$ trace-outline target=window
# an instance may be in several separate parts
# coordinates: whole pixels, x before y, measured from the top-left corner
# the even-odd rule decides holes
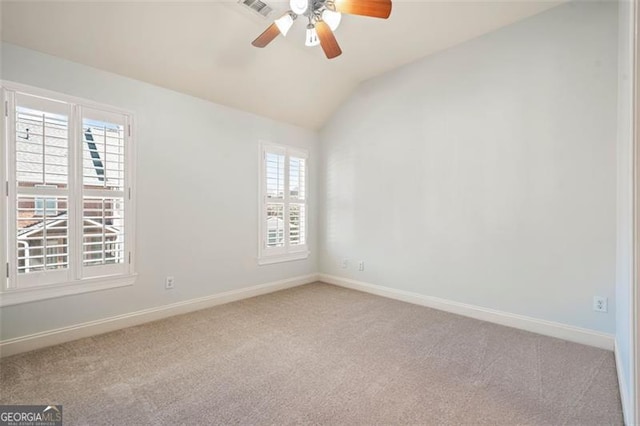
[[[45,216],[53,214],[55,215],[57,211],[57,200],[54,198],[35,198],[35,216]]]
[[[261,143],[261,156],[260,187],[261,191],[260,220],[259,263],[264,264],[307,258],[309,253],[307,241],[307,166],[308,156],[306,151],[278,145]]]
[[[133,201],[131,197],[133,184],[131,123],[132,115],[113,109],[19,85],[3,83],[5,145],[2,150],[8,160],[4,166],[7,185],[7,196],[5,205],[8,228],[3,243],[7,249],[7,280],[2,289],[0,306],[99,289],[131,284],[133,275],[132,255],[133,249]]]

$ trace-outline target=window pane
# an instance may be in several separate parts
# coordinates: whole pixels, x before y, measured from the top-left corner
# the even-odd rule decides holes
[[[290,197],[301,199],[305,199],[305,184],[306,166],[306,162],[304,158],[291,157],[290,160],[289,185]]]
[[[57,214],[57,202],[56,198],[35,198],[35,216],[41,216],[45,215],[45,207],[48,215],[53,214]]]
[[[84,266],[124,263],[124,199],[116,197],[112,198],[100,197],[83,197],[83,262]]]
[[[306,243],[305,226],[306,219],[305,214],[305,204],[297,204],[291,203],[289,211],[289,219],[290,245],[303,245]]]
[[[284,247],[284,204],[280,203],[269,203],[267,206],[267,247]]]
[[[66,188],[68,180],[68,117],[60,114],[20,106],[16,107],[16,136],[15,141],[16,163],[16,179],[18,187],[32,187],[36,185],[44,185],[61,188]]]
[[[17,203],[17,234],[18,274],[56,269],[68,269],[68,210],[66,197],[52,197],[47,200],[52,200],[56,207],[52,209],[48,208],[53,204],[41,200],[41,213],[36,216],[36,206],[37,198],[30,196],[18,196]]]
[[[284,178],[285,156],[271,153],[267,153],[265,161],[266,167],[266,175],[267,197],[270,198],[280,198],[284,197],[285,186],[284,185]]]
[[[124,126],[120,124],[116,124],[83,118],[83,183],[85,188],[92,189],[108,189],[120,191],[124,190],[125,163]]]

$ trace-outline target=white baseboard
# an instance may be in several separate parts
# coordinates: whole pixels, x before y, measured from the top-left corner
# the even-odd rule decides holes
[[[0,357],[4,357],[41,348],[96,335],[161,319],[202,309],[269,293],[318,281],[318,274],[307,275],[253,286],[171,304],[75,325],[51,330],[21,337],[0,341]]]
[[[629,391],[626,378],[622,373],[625,371],[622,367],[622,361],[620,357],[617,341],[617,339],[614,343],[614,350],[616,367],[621,401],[622,408],[624,420],[624,425],[633,425],[632,416],[633,411],[632,402],[630,398]]]
[[[477,319],[536,333],[609,350],[614,350],[614,335],[573,326],[481,307],[396,289],[326,274],[319,274],[320,281],[389,298],[453,313]]]
[[[11,339],[0,341],[0,356],[4,357],[128,327],[239,300],[248,298],[310,283],[320,281],[393,299],[420,305],[486,321],[610,350],[614,350],[614,339],[612,335],[572,326],[494,310],[424,295],[325,274],[311,274],[277,281],[152,308],[139,311]]]

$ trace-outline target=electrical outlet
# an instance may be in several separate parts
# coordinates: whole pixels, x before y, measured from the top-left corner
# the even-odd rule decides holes
[[[608,309],[607,304],[607,299],[606,297],[594,296],[593,301],[593,310],[599,312],[607,312]]]
[[[343,258],[340,265],[342,269],[347,269],[349,265],[349,260],[347,258]]]
[[[165,289],[172,289],[174,288],[175,280],[173,276],[167,276],[165,282]]]
[[[364,271],[364,261],[359,261],[358,266],[358,270],[360,271]]]

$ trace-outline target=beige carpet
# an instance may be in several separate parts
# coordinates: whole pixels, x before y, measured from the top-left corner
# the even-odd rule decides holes
[[[156,424],[428,424],[467,425],[564,424],[587,425],[622,424],[622,420],[613,353],[325,284],[317,283],[3,359],[0,365],[0,403],[62,403],[66,424],[114,424],[133,425]]]

